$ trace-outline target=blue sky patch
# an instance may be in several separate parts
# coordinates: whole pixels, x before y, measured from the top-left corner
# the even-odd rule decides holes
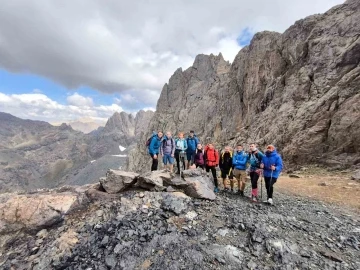
[[[243,47],[249,45],[252,38],[253,38],[254,34],[252,30],[248,27],[244,29],[243,29],[239,36],[238,35],[237,42],[238,44]]]

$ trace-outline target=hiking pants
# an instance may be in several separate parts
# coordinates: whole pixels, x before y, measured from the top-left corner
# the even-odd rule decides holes
[[[234,171],[233,173],[238,182],[238,190],[243,191],[244,191],[246,183],[246,171],[244,170],[234,169]]]
[[[185,161],[184,156],[180,157],[180,152],[182,151],[175,150],[175,157],[177,165],[177,172],[180,173],[180,158],[183,164],[183,170],[185,170]]]
[[[250,173],[250,177],[252,186],[252,189],[257,189],[258,180],[260,175],[256,172],[255,171],[251,171]]]
[[[196,168],[201,168],[203,171],[205,167],[205,165],[202,165],[196,164]]]
[[[206,166],[206,172],[209,172],[211,170],[212,175],[214,179],[215,188],[216,187],[218,187],[218,181],[216,173],[216,169],[215,166]]]
[[[158,160],[159,156],[157,153],[157,159],[154,159],[154,155],[152,154],[150,154],[151,158],[152,158],[152,162],[151,171],[156,171],[158,168]]]
[[[273,194],[273,185],[276,183],[277,179],[278,178],[264,177],[266,189],[267,191],[267,195],[268,199],[271,198],[272,198]]]
[[[225,168],[221,169],[221,177],[223,180],[223,182],[224,188],[228,188],[226,177],[227,179],[227,176],[230,182],[231,189],[233,189],[233,173],[232,168]]]

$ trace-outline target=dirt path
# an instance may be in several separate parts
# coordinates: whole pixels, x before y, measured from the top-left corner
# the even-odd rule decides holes
[[[352,208],[357,211],[360,211],[360,183],[352,180],[346,176],[334,175],[336,176],[322,175],[305,175],[300,178],[291,178],[288,176],[282,176],[276,184],[277,191],[287,194],[291,194],[309,198]]]
[[[356,211],[360,212],[360,182],[352,180],[349,173],[333,172],[329,172],[325,170],[317,168],[310,168],[309,170],[296,175],[302,178],[292,178],[285,174],[281,176],[275,185],[275,192],[279,192],[290,195],[295,195],[334,204],[341,206],[346,206]],[[223,188],[222,179],[219,179],[220,186]],[[249,189],[250,183],[250,179],[247,182],[247,189]],[[265,186],[263,186],[264,192],[266,195]],[[258,187],[260,188],[260,179]]]

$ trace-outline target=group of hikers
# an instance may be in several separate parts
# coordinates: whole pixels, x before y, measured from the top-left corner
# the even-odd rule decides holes
[[[177,174],[180,174],[181,166],[183,169],[198,168],[205,169],[207,173],[211,172],[214,180],[214,192],[218,194],[219,188],[216,167],[219,166],[221,171],[221,176],[224,186],[224,191],[228,191],[235,192],[241,196],[245,196],[244,193],[248,174],[250,176],[252,189],[251,194],[252,201],[256,202],[259,200],[258,195],[258,181],[262,174],[264,179],[267,193],[267,203],[273,204],[273,187],[277,180],[282,170],[283,165],[281,156],[277,152],[273,145],[267,145],[265,153],[258,150],[255,143],[249,144],[249,151],[245,153],[243,144],[238,144],[234,152],[229,145],[220,153],[216,150],[213,143],[208,143],[204,148],[193,131],[191,130],[186,140],[182,131],[175,140],[170,132],[166,132],[165,137],[161,131],[152,136],[147,142],[149,153],[152,159],[151,171],[157,170],[159,155],[162,156],[164,165],[166,170],[173,174],[175,159],[177,166]],[[238,189],[236,192],[233,185],[236,180],[238,185]],[[227,184],[227,177],[230,181],[230,188]]]

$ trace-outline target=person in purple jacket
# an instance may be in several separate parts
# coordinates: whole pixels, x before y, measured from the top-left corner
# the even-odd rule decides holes
[[[268,145],[266,149],[265,155],[262,159],[262,162],[260,166],[263,170],[263,172],[267,193],[267,202],[272,205],[273,203],[273,186],[276,182],[282,170],[283,166],[282,159],[280,155],[277,152],[274,146],[272,145]]]
[[[196,166],[197,169],[199,167],[204,170],[205,166],[204,151],[202,144],[199,143],[197,146],[196,153],[195,152],[194,162]]]
[[[174,156],[175,150],[175,142],[172,136],[171,132],[168,131],[164,137],[160,148],[160,153],[163,157],[163,161],[165,169],[166,170],[167,170],[167,166],[169,167],[168,169],[170,173],[173,173]]]

